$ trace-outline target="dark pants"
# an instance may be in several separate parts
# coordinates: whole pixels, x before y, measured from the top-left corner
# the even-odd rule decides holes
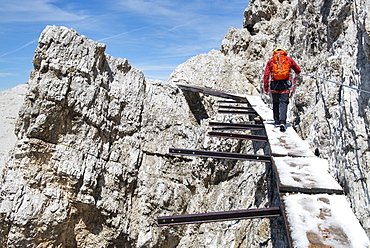
[[[289,93],[272,93],[273,105],[273,111],[275,124],[286,124],[287,112],[287,107],[289,103]]]

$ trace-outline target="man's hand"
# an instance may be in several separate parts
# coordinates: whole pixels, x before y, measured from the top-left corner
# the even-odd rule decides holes
[[[269,89],[264,89],[264,93],[265,95],[269,95],[270,93]]]

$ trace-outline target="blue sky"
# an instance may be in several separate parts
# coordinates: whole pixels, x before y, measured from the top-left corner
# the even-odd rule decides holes
[[[221,42],[229,27],[241,28],[243,21],[243,13],[249,2],[248,0],[103,0],[81,0],[77,1],[61,0],[1,0],[0,5],[0,33],[1,37],[0,56],[0,91],[10,88],[28,81],[30,72],[33,68],[32,61],[39,37],[46,25],[64,26],[75,29],[78,33],[90,39],[107,44],[106,53],[117,58],[127,58],[132,65],[143,72],[147,78],[166,80],[176,67],[191,57],[202,53],[206,53],[212,49],[219,49]]]

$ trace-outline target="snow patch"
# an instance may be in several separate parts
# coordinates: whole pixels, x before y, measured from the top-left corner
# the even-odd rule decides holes
[[[277,128],[271,123],[265,123],[265,127],[268,138],[269,136],[269,141],[271,149],[272,155],[287,156],[313,157],[316,155],[311,151],[309,145],[306,141],[302,140],[292,127],[288,124],[285,132],[281,132],[279,128]]]
[[[285,195],[283,199],[294,247],[309,247],[315,244],[323,244],[332,247],[370,247],[370,242],[365,232],[356,218],[344,196],[340,195],[332,195],[322,194],[314,195],[296,194],[294,195]]]
[[[279,178],[281,184],[287,186],[303,188],[321,188],[341,190],[342,188],[338,183],[328,172],[328,160],[320,159],[316,157],[301,157],[297,158],[289,157],[275,157],[273,158],[278,172]]]

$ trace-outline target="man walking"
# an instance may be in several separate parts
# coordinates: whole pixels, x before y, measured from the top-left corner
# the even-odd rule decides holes
[[[289,96],[291,89],[292,85],[291,78],[291,69],[297,74],[301,72],[300,68],[293,59],[287,56],[287,52],[281,47],[277,47],[273,53],[273,57],[267,62],[264,74],[264,92],[267,96],[271,92],[273,103],[273,112],[275,124],[276,127],[280,127],[281,132],[286,130],[287,107],[289,103]]]

